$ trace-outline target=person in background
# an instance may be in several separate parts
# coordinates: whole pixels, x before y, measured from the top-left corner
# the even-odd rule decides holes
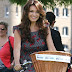
[[[14,37],[10,36],[7,35],[8,25],[6,22],[0,22],[0,72],[13,72],[13,68],[12,70],[13,66],[14,61],[12,64],[10,59],[11,57],[10,48],[9,41],[9,39],[13,49]]]
[[[53,12],[47,12],[46,14],[46,18],[50,24],[51,31],[51,35],[53,40],[54,45],[57,51],[64,51],[64,48],[62,44],[61,37],[59,31],[53,29],[55,22],[56,22],[55,19],[56,18]],[[70,67],[70,64],[68,64],[68,67],[66,72],[68,72],[68,68]]]
[[[22,19],[21,18],[21,23],[18,25],[13,27],[14,31],[13,30],[14,34],[14,57],[15,65],[14,67],[16,71],[18,71],[22,69],[21,64],[25,63],[23,62],[27,62],[27,63],[31,61],[30,53],[31,54],[35,52],[41,51],[45,51],[46,49],[45,45],[47,45],[48,49],[47,47],[47,50],[52,51],[56,51],[56,48],[55,48],[52,40],[49,26],[44,27],[43,21],[45,17],[46,14],[44,10],[43,9],[42,5],[41,4],[38,0],[30,0],[24,5]],[[35,70],[33,66],[33,64],[28,64],[27,66],[27,70],[26,68],[25,72],[30,72],[28,71],[32,72],[35,72]]]
[[[64,51],[64,48],[62,43],[61,38],[59,31],[53,29],[55,22],[56,22],[55,19],[56,18],[53,12],[46,12],[46,18],[50,24],[51,34],[53,41],[55,47],[57,51]]]

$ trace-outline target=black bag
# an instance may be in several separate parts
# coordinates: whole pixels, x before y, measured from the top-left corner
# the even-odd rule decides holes
[[[11,45],[10,40],[9,41],[10,48],[11,56],[11,64],[14,59],[13,53],[13,49]],[[9,40],[10,35],[8,38]]]

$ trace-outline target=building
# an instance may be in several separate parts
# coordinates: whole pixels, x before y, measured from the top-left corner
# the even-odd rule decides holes
[[[53,11],[56,17],[56,22],[54,26],[54,29],[58,30],[60,33],[62,39],[63,47],[64,45],[64,50],[68,52],[71,52],[72,46],[72,31],[71,33],[72,29],[72,6],[71,5],[67,7],[61,6],[62,7],[58,6],[57,5],[54,9],[54,11]],[[51,10],[46,10],[49,11]]]
[[[9,0],[0,0],[0,22],[3,21],[7,22],[9,24],[8,31],[8,35],[13,35],[13,26],[19,24],[21,20],[21,7],[19,5],[13,4],[10,3]]]

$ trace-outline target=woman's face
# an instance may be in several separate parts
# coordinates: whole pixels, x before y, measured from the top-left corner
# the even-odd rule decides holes
[[[32,22],[36,22],[39,18],[40,15],[37,9],[33,4],[30,8],[30,10],[28,14],[29,20]]]
[[[0,37],[5,36],[7,32],[7,31],[4,25],[0,25]]]

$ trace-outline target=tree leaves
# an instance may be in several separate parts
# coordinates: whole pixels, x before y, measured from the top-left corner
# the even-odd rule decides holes
[[[71,4],[72,4],[72,0],[38,0],[40,1],[44,4],[43,5],[48,7],[53,8],[57,5],[56,4],[60,5],[64,5],[67,6]],[[10,0],[11,3],[16,3],[22,6],[28,1],[26,0]]]
[[[17,3],[19,5],[23,6],[27,1],[28,0],[8,0],[12,3]]]

